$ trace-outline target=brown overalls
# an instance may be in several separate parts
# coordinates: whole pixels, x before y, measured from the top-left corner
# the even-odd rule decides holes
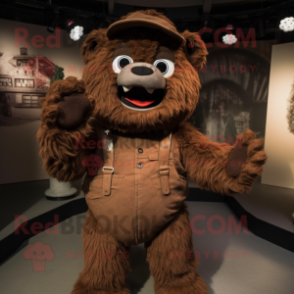
[[[127,246],[149,241],[176,215],[188,193],[188,187],[185,169],[180,160],[180,154],[177,142],[171,134],[162,136],[160,140],[156,139],[131,137],[104,132],[104,143],[103,148],[104,164],[103,168],[99,168],[95,177],[87,175],[84,180],[83,188],[88,206],[99,223],[105,231]]]

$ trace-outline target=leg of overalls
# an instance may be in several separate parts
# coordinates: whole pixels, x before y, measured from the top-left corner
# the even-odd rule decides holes
[[[192,240],[192,232],[190,227],[188,211],[186,206],[184,203],[183,206],[179,213],[172,222],[151,241],[146,243],[147,251],[147,260],[149,263],[151,275],[154,277],[154,289],[156,294],[207,294],[208,290],[207,286],[197,272],[196,268],[198,262],[193,254],[194,250]]]
[[[83,230],[84,264],[84,268],[74,286],[72,294],[131,294],[126,279],[126,278],[130,271],[129,257],[128,250],[124,245],[112,237],[109,233],[105,232],[94,217],[89,209],[84,225]]]

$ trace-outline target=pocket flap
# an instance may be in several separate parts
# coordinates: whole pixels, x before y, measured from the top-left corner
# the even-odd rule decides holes
[[[149,160],[154,161],[159,160],[159,156],[158,152],[153,152],[155,153],[150,153],[149,156]]]

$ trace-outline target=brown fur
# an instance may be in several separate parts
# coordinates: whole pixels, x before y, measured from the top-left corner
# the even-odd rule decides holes
[[[79,81],[73,77],[69,77],[63,81],[57,81],[51,86],[49,91],[46,96],[42,101],[41,126],[36,136],[40,146],[40,155],[43,159],[44,168],[47,172],[49,176],[54,177],[60,181],[71,181],[82,177],[86,169],[82,165],[82,161],[85,155],[80,148],[78,150],[75,146],[75,140],[81,135],[87,137],[89,137],[92,131],[88,115],[86,116],[82,125],[77,129],[71,132],[57,128],[57,121],[58,109],[57,102],[61,100],[62,96],[75,92],[86,94],[92,106],[95,103],[93,97],[85,92],[84,81]]]
[[[113,41],[106,38],[106,31],[102,29],[91,32],[82,46],[81,51],[86,66],[82,82],[72,77],[54,83],[43,102],[41,126],[37,136],[40,146],[40,154],[44,162],[44,167],[49,175],[63,181],[73,180],[83,175],[85,171],[81,163],[85,155],[81,149],[76,149],[75,142],[77,136],[82,135],[86,138],[91,136],[94,128],[92,122],[98,123],[99,127],[119,132],[127,136],[168,130],[173,133],[179,144],[183,163],[186,167],[187,173],[201,188],[228,195],[250,191],[253,182],[262,172],[262,165],[266,160],[266,155],[262,149],[263,139],[256,139],[254,133],[248,130],[238,140],[235,146],[211,142],[193,127],[183,122],[194,112],[198,101],[200,86],[198,72],[206,61],[207,51],[198,34],[186,31],[182,33],[186,41],[179,45],[161,32],[143,28],[132,28],[119,33]],[[152,240],[146,244],[151,273],[154,277],[156,294],[189,294],[193,293],[207,294],[207,287],[196,271],[197,261],[193,253],[192,234],[187,210],[185,204],[173,221]],[[167,79],[166,94],[160,106],[145,112],[136,112],[122,106],[117,94],[116,74],[111,69],[114,50],[120,42],[127,43],[131,50],[131,56],[134,62],[142,61],[153,64],[160,45],[170,49],[174,54],[176,72]],[[120,258],[105,259],[87,258],[89,252],[114,252],[127,250],[124,246],[104,231],[89,210],[84,227],[84,236],[85,266],[74,287],[73,294],[83,294],[130,293],[125,279],[130,269],[128,259]],[[57,128],[58,104],[62,97],[75,92],[86,94],[90,102],[91,108],[80,127],[72,131]],[[231,176],[226,164],[229,158],[237,160],[239,155],[233,151],[240,143],[247,146],[247,158],[240,157],[244,162]],[[171,251],[188,253],[192,252],[191,258],[170,258]],[[163,18],[170,22],[166,17],[152,10],[143,13]],[[193,50],[188,49],[187,44],[194,44]],[[89,120],[91,114],[95,119]]]
[[[239,193],[249,192],[255,179],[262,174],[262,164],[266,162],[267,157],[264,151],[262,151],[263,145],[263,139],[257,139],[254,133],[247,129],[243,135],[239,136],[237,141],[234,146],[224,143],[211,142],[202,134],[189,124],[182,124],[176,134],[180,146],[183,163],[186,165],[187,171],[192,180],[195,181],[200,188],[227,195],[232,195]],[[242,144],[248,145],[247,150],[247,161],[243,164],[239,177],[234,177],[229,176],[226,170],[228,159],[230,154],[234,148],[241,148]],[[233,164],[239,164],[237,161]]]
[[[105,232],[94,217],[90,210],[88,212],[83,229],[83,239],[84,257],[85,263],[83,271],[81,272],[72,292],[72,294],[98,294],[107,294],[111,293],[116,294],[130,294],[126,278],[130,270],[129,259],[126,253],[129,249],[124,246],[113,238],[109,233]]]
[[[293,82],[292,89],[289,101],[288,108],[288,112],[287,116],[288,124],[289,131],[294,134],[294,84]]]
[[[153,241],[146,244],[147,250],[147,261],[149,262],[151,275],[154,276],[154,289],[156,294],[189,294],[193,293],[202,294],[207,294],[208,290],[206,284],[198,274],[196,268],[198,262],[195,257],[192,238],[192,232],[190,226],[189,216],[186,205],[184,203],[183,206],[179,213],[170,224],[155,237]]]
[[[206,61],[207,51],[198,34],[186,31],[182,34],[188,40],[193,41],[197,49],[192,55],[187,52],[186,44],[178,45],[170,38],[159,32],[141,28],[128,30],[121,33],[116,40],[108,40],[105,29],[94,30],[88,36],[81,49],[82,56],[86,65],[82,82],[73,77],[69,77],[64,81],[56,81],[51,87],[43,102],[41,120],[41,126],[38,132],[37,137],[40,147],[40,155],[43,159],[45,169],[49,175],[63,181],[73,180],[81,177],[85,170],[81,163],[85,155],[80,149],[75,149],[75,139],[80,135],[88,138],[91,133],[91,126],[86,115],[83,125],[71,132],[57,128],[58,101],[64,96],[74,92],[85,93],[88,97],[92,107],[92,113],[101,128],[117,130],[124,133],[137,133],[164,130],[171,131],[192,114],[198,101],[200,86],[198,71]],[[159,45],[164,45],[174,52],[176,72],[167,80],[167,93],[162,103],[153,110],[144,113],[132,111],[122,106],[117,96],[116,74],[111,69],[115,47],[120,42],[126,42],[131,47],[133,62],[140,61],[152,63],[157,52]],[[166,17],[150,9],[147,14],[156,15],[169,21]]]
[[[207,50],[205,48],[204,44],[196,33],[191,33],[186,30],[183,34],[184,37],[193,40],[197,49],[194,54],[189,55],[186,49],[186,44],[178,45],[172,40],[159,32],[147,29],[140,28],[127,30],[122,33],[114,40],[107,40],[104,30],[97,30],[90,33],[81,49],[87,66],[83,76],[87,89],[92,96],[96,97],[96,106],[93,114],[97,119],[101,127],[114,129],[126,133],[163,130],[173,130],[181,122],[187,119],[193,112],[198,101],[200,86],[199,76],[197,72],[206,61]],[[117,96],[117,91],[116,74],[110,70],[113,59],[113,55],[116,45],[120,42],[124,42],[128,44],[132,52],[131,56],[135,63],[142,61],[153,64],[159,45],[170,47],[175,56],[175,63],[176,71],[171,77],[167,79],[166,95],[162,103],[154,109],[147,112],[135,112],[122,106]],[[168,19],[162,15],[151,10],[147,13],[158,15],[163,18]],[[98,44],[95,50],[93,50],[93,44]],[[89,53],[90,47],[92,53]]]

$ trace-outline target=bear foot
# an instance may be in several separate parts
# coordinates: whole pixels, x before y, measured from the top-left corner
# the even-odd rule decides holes
[[[71,294],[130,294],[130,291],[128,287],[124,285],[121,289],[118,287],[115,288],[104,285],[104,287],[99,288],[99,286],[94,287],[94,284],[91,288],[90,286],[80,282],[81,281],[77,281]]]

